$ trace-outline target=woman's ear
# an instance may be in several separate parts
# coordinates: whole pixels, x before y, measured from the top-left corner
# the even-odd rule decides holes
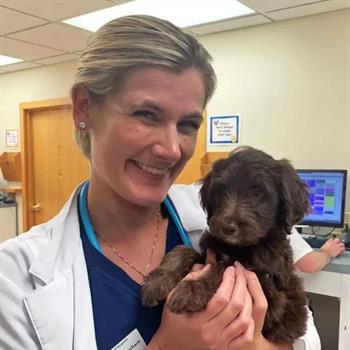
[[[90,122],[89,113],[89,95],[88,91],[86,87],[82,85],[76,85],[72,90],[71,96],[72,100],[73,118],[74,124],[77,130],[86,131],[89,129],[89,120]]]

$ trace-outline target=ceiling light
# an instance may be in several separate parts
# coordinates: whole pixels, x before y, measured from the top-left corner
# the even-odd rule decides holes
[[[63,20],[63,22],[77,27],[91,31],[95,31],[110,20],[127,15],[149,15],[168,20],[181,28],[194,26],[207,23],[232,18],[254,13],[253,10],[236,0],[217,0],[213,1],[187,0],[135,0],[126,3],[96,11],[84,15]]]
[[[0,66],[8,65],[11,64],[15,63],[20,62],[23,60],[19,59],[16,58],[3,55],[0,55]]]

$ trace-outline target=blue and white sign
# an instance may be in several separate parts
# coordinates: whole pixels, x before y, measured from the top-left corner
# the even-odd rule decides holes
[[[238,145],[240,142],[240,115],[236,114],[237,115],[226,115],[208,116],[208,146],[227,146]]]

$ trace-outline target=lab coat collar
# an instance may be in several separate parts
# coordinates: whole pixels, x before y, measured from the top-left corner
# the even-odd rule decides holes
[[[32,274],[36,289],[25,296],[24,303],[32,322],[43,349],[57,350],[61,349],[90,350],[97,350],[96,346],[90,288],[84,254],[80,237],[79,223],[77,207],[77,191],[75,191],[67,203],[56,217],[42,227],[43,233],[46,237],[47,243],[46,249],[30,267],[30,273]]]
[[[72,265],[76,257],[78,249],[81,245],[77,207],[77,195],[75,191],[57,216],[45,224],[41,226],[44,236],[46,236],[47,244],[46,248],[31,266],[29,271],[34,277],[34,281],[37,279],[41,280],[44,285],[50,283],[54,278],[56,273]]]
[[[183,226],[187,232],[203,231],[207,228],[206,221],[206,215],[204,211],[200,205],[199,192],[201,185],[199,184],[185,185],[181,184],[177,184],[172,186],[169,190],[169,196],[174,204],[179,215]]]

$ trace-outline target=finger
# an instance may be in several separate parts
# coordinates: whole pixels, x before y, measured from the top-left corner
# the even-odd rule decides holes
[[[247,329],[250,325],[253,320],[252,317],[252,299],[248,292],[246,296],[244,304],[241,312],[237,318],[227,325],[222,334],[222,335],[225,339],[229,339],[230,341],[240,335],[247,331]]]
[[[194,264],[192,267],[191,272],[194,272],[201,271],[204,267],[206,265],[202,264]]]
[[[259,281],[255,273],[254,273],[245,269],[244,268],[244,272],[246,277],[248,290],[252,298],[253,304],[252,314],[255,324],[255,334],[258,335],[260,334],[263,328],[265,318],[268,305],[267,301]]]
[[[248,292],[245,277],[242,270],[236,269],[236,274],[235,281],[231,295],[228,302],[224,308],[218,313],[210,321],[209,325],[214,325],[223,329],[230,323],[238,317],[244,307],[246,299]]]
[[[230,266],[225,269],[223,274],[223,278],[221,283],[217,291],[208,303],[205,315],[208,321],[214,318],[229,304],[234,286],[236,282],[236,272],[234,266]]]
[[[247,328],[244,333],[232,339],[228,346],[228,350],[237,350],[250,348],[254,341],[254,329],[255,329],[254,325],[254,321],[252,320]]]
[[[210,264],[206,264],[201,270],[196,271],[192,271],[186,275],[183,279],[184,280],[195,280],[200,278],[206,274],[209,270],[211,266]],[[166,302],[170,299],[176,289],[176,287],[170,291],[170,292],[167,297]]]
[[[184,280],[194,280],[198,279],[204,275],[205,273],[209,271],[211,265],[209,264],[205,265],[203,268],[199,269],[199,265],[202,265],[200,264],[195,264],[194,266],[194,269],[192,268],[191,272],[186,275],[183,279]],[[196,265],[198,266],[196,267],[195,267]]]
[[[209,263],[215,264],[216,262],[216,256],[214,252],[213,252],[209,249],[207,249],[206,252],[206,261]]]

